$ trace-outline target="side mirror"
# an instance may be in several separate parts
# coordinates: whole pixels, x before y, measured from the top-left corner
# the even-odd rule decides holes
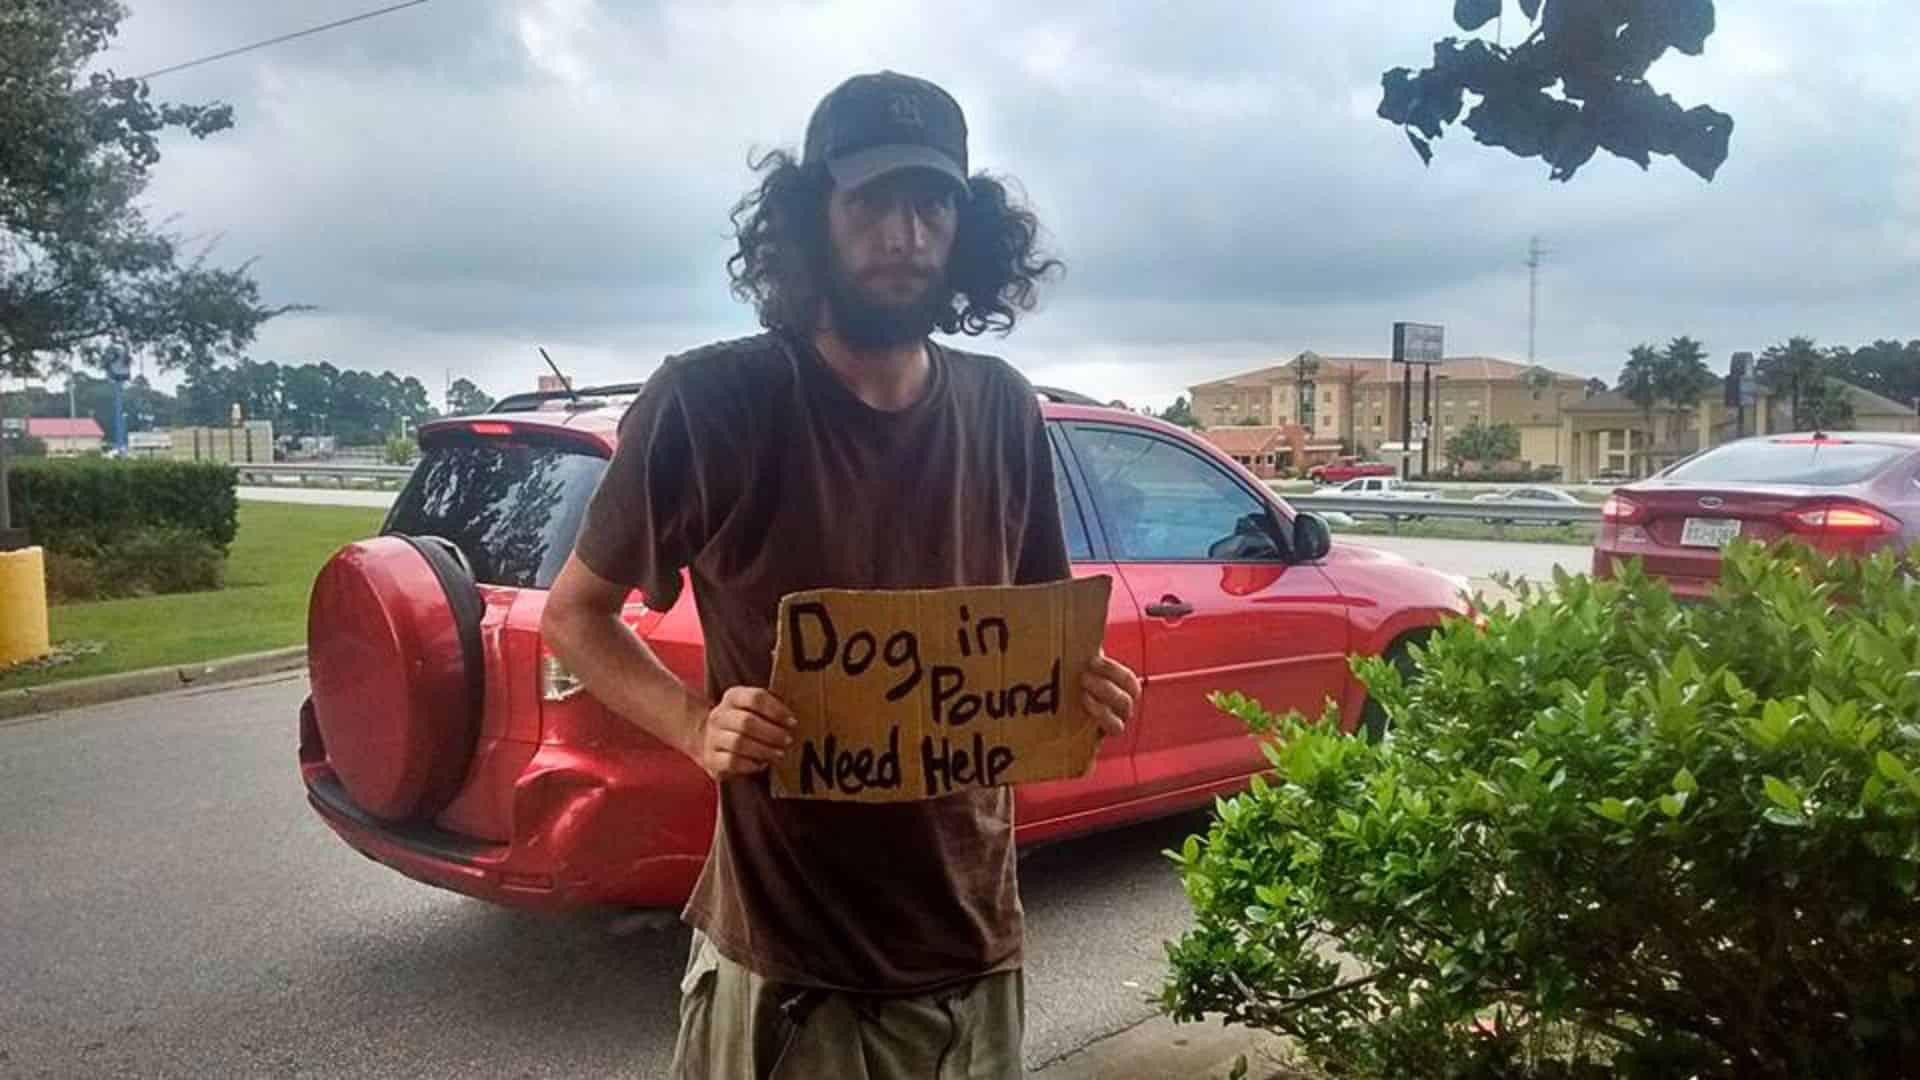
[[[1324,558],[1330,553],[1332,540],[1330,528],[1325,519],[1315,513],[1302,512],[1296,514],[1293,520],[1293,541],[1291,546],[1293,560],[1297,562],[1316,562]]]
[[[1282,558],[1283,538],[1277,535],[1276,521],[1268,514],[1255,513],[1242,516],[1236,521],[1234,533],[1210,545],[1209,558],[1220,560],[1244,561],[1253,560],[1276,560]]]

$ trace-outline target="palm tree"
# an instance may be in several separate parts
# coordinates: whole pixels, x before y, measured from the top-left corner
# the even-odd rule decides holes
[[[1706,363],[1706,354],[1701,343],[1685,335],[1672,340],[1660,357],[1656,367],[1655,388],[1659,396],[1670,404],[1669,439],[1678,444],[1682,414],[1695,409],[1703,396],[1718,380]]]
[[[1653,409],[1660,397],[1659,379],[1662,362],[1661,354],[1649,343],[1634,346],[1620,377],[1618,391],[1625,397],[1640,407],[1643,413],[1643,434],[1648,448],[1653,443]]]
[[[1826,358],[1813,338],[1796,335],[1784,345],[1770,346],[1762,355],[1755,371],[1762,383],[1775,393],[1786,391],[1790,394],[1792,425],[1797,429],[1803,426],[1803,400],[1822,377],[1822,370]]]

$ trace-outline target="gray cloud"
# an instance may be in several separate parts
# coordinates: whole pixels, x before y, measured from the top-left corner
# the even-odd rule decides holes
[[[1446,322],[1454,350],[1520,357],[1526,349],[1524,246],[1537,232],[1552,251],[1542,284],[1541,360],[1611,377],[1631,344],[1692,332],[1720,357],[1804,331],[1838,342],[1920,331],[1920,118],[1906,69],[1920,16],[1892,3],[1723,4],[1707,57],[1663,60],[1655,78],[1685,103],[1708,101],[1737,116],[1732,159],[1712,185],[1665,161],[1648,172],[1602,157],[1570,185],[1549,185],[1544,168],[1450,135],[1424,170],[1399,133],[1372,117],[1381,70],[1420,63],[1449,26],[1444,0],[1295,5],[954,5],[616,3],[612,0],[436,0],[413,10],[156,80],[157,95],[232,100],[240,127],[209,142],[172,141],[152,197],[186,231],[221,234],[223,257],[254,257],[268,293],[323,309],[271,325],[257,353],[286,361],[317,355],[408,371],[437,386],[449,367],[500,393],[532,381],[534,341],[555,345],[589,378],[643,374],[663,353],[752,328],[752,317],[726,293],[727,209],[749,183],[748,150],[796,143],[813,102],[844,74],[888,65],[945,82],[969,109],[979,164],[1020,179],[1071,267],[1040,314],[997,348],[1038,377],[1160,403],[1191,382],[1302,349],[1382,351],[1395,317]],[[143,70],[369,7],[369,0],[329,0],[288,8],[233,0],[139,0],[109,61],[122,72]]]

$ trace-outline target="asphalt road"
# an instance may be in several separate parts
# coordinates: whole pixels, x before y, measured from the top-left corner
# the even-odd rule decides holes
[[[686,936],[678,927],[615,935],[606,913],[554,918],[513,913],[413,883],[345,848],[307,809],[295,769],[295,713],[305,682],[302,677],[135,700],[0,726],[0,1077],[324,1076],[328,1077],[657,1076],[669,1061]],[[1029,922],[1027,1059],[1035,1067],[1142,1019],[1164,967],[1162,945],[1186,925],[1189,908],[1162,852],[1205,823],[1191,815],[1035,851],[1022,867]]]
[[[1522,542],[1507,542],[1335,534],[1335,544],[1352,543],[1394,552],[1420,563],[1446,572],[1464,575],[1477,582],[1489,581],[1496,574],[1507,574],[1536,583],[1551,583],[1556,564],[1571,574],[1584,574],[1591,570],[1592,548],[1583,546]]]

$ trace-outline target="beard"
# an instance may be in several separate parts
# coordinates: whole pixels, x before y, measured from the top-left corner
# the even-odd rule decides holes
[[[836,255],[832,260],[825,299],[833,331],[854,349],[877,349],[898,346],[924,340],[952,310],[952,293],[946,286],[943,276],[937,273],[930,279],[917,297],[904,301],[883,300],[868,292],[844,267]]]

